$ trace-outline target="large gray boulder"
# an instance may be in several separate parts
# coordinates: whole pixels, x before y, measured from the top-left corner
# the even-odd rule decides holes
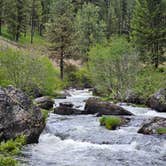
[[[35,104],[38,104],[36,105],[42,109],[51,110],[49,109],[53,108],[54,102],[54,100],[47,96],[44,96],[42,97],[37,98],[34,100]]]
[[[88,114],[93,114],[98,113],[98,116],[105,115],[130,115],[128,116],[133,115],[132,113],[119,106],[115,104],[113,104],[109,102],[104,102],[102,101],[98,98],[89,98],[86,103],[85,108],[85,113]]]
[[[11,86],[10,86],[6,88],[0,88],[0,141],[4,140],[13,139],[21,135],[25,135],[27,139],[27,143],[37,143],[39,137],[45,126],[45,124],[44,119],[40,110],[40,109],[33,105],[32,101],[21,91]]]
[[[166,112],[166,88],[162,89],[161,89],[153,95],[148,99],[147,104],[150,108],[157,110],[159,112]]]
[[[138,133],[147,134],[147,135],[152,134],[163,134],[161,133],[160,132],[160,130],[165,130],[161,132],[163,132],[164,135],[165,133],[166,135],[166,118],[158,117],[156,117],[151,119],[150,118],[149,122],[147,122],[144,124],[143,125],[139,130]]]

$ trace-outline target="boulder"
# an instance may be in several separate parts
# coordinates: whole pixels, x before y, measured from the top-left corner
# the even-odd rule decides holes
[[[161,89],[153,95],[148,99],[147,104],[150,108],[157,110],[159,112],[166,112],[166,87],[165,89]]]
[[[126,93],[125,98],[125,102],[135,104],[145,104],[146,102],[145,101],[142,97],[141,98],[139,94],[131,90],[128,90]]]
[[[83,111],[78,109],[73,108],[69,107],[61,106],[60,107],[56,107],[54,110],[55,115],[56,114],[63,115],[78,115],[82,114]]]
[[[53,108],[54,102],[54,100],[47,96],[42,96],[44,97],[37,98],[34,100],[38,107],[40,107],[42,109],[51,110],[49,109]]]
[[[117,105],[113,104],[109,102],[104,102],[102,101],[98,98],[89,98],[86,103],[85,108],[85,113],[88,114],[93,114],[98,113],[98,116],[105,115],[130,115],[128,116],[133,115],[132,113]]]
[[[162,129],[166,130],[166,118],[159,117],[155,117],[155,118],[148,120],[150,121],[144,124],[143,125],[139,130],[138,133],[146,134],[150,135],[148,134],[159,134],[159,129],[160,129],[164,128]]]
[[[27,139],[27,143],[37,143],[39,137],[45,126],[45,122],[41,112],[40,109],[33,105],[33,102],[29,99],[30,98],[21,91],[11,86],[10,86],[6,88],[0,88],[0,141],[4,140],[13,139],[21,135],[25,135]]]
[[[74,108],[73,107],[74,105],[70,102],[65,102],[58,104],[62,107]]]

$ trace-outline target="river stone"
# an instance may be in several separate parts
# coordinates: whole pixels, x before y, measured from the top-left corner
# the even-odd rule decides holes
[[[73,108],[74,105],[70,102],[63,102],[59,104],[62,108],[63,107]]]
[[[147,104],[150,108],[157,110],[159,112],[166,112],[166,88],[162,89],[161,89],[153,95],[148,99]]]
[[[47,96],[42,96],[44,97],[36,98],[34,101],[37,105],[39,107],[42,109],[51,110],[49,109],[53,108],[54,102],[54,100]]]
[[[39,137],[45,126],[44,118],[43,117],[41,112],[39,108],[37,108],[29,98],[29,97],[22,92],[22,91],[15,88],[11,86],[10,86],[6,88],[0,88],[0,141],[4,140],[13,139],[21,135],[25,135],[27,139],[27,143],[37,143]]]
[[[109,102],[104,102],[102,101],[98,98],[89,98],[86,103],[85,108],[85,113],[88,114],[93,114],[97,113],[99,115],[97,116],[106,115],[133,115],[132,113],[117,105],[113,104]]]
[[[60,107],[56,107],[54,110],[55,115],[56,114],[63,115],[78,115],[83,114],[81,110],[69,107],[62,106],[58,106]]]
[[[162,128],[166,128],[166,118],[158,117],[154,117],[154,118],[150,120],[150,121],[144,124],[143,125],[138,131],[138,133],[147,134],[147,135],[152,134],[158,134],[157,129]]]

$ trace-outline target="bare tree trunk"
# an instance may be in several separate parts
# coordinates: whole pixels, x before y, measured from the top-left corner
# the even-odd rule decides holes
[[[33,0],[32,4],[31,17],[31,45],[33,43],[34,31],[34,27],[35,29],[34,24],[34,16],[35,12],[34,9],[35,11],[34,7],[35,3],[34,5],[35,1],[36,0]]]
[[[61,48],[60,62],[60,77],[62,81],[64,77],[64,55],[63,48]]]

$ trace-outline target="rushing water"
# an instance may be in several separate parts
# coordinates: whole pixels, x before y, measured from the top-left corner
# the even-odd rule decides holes
[[[166,166],[166,136],[153,136],[138,134],[137,132],[143,122],[150,118],[152,116],[159,116],[166,117],[166,114],[157,113],[153,110],[146,108],[141,108],[128,106],[124,104],[120,104],[125,108],[135,114],[136,116],[132,117],[130,122],[125,126],[119,129],[114,131],[110,131],[99,125],[99,118],[94,115],[61,116],[51,113],[48,119],[47,124],[45,130],[40,137],[39,143],[34,145],[30,145],[25,148],[23,152],[27,161],[29,166]],[[70,96],[65,99],[56,99],[55,103],[57,107],[60,102],[68,101],[72,102],[76,108],[83,109],[85,105],[85,100],[92,96],[91,92],[88,90],[69,90]]]

